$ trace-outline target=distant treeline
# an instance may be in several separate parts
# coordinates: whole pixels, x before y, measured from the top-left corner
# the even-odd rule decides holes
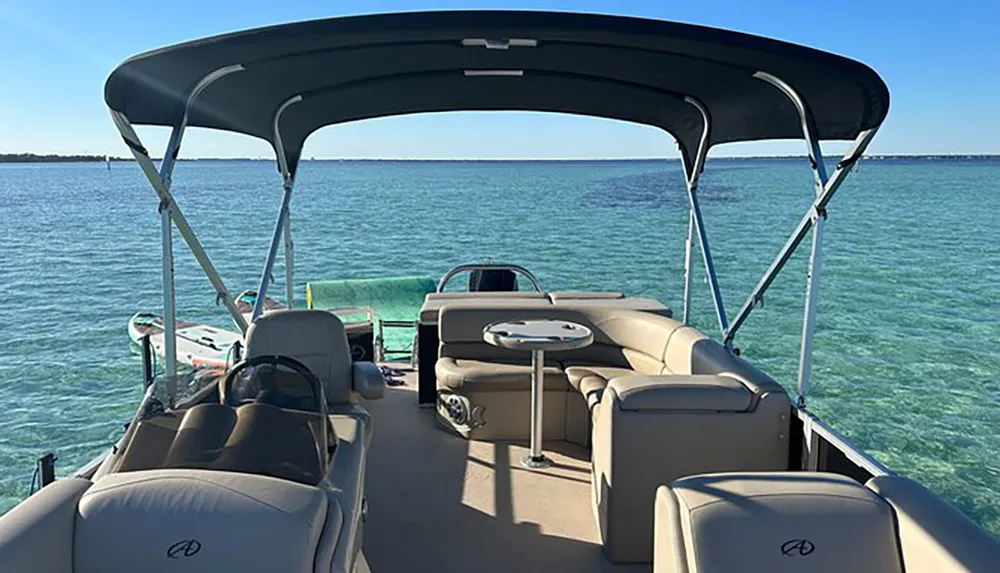
[[[29,153],[16,153],[14,154],[0,154],[0,163],[57,163],[80,162],[104,162],[107,158],[111,161],[126,161],[126,158],[114,157],[108,157],[104,155],[40,155]]]

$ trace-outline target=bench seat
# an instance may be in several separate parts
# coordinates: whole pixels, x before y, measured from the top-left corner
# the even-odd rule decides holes
[[[440,388],[456,389],[463,388],[467,391],[487,392],[512,391],[530,391],[532,368],[530,363],[491,360],[490,361],[454,358],[443,358],[438,360],[435,366],[435,371]],[[570,385],[565,374],[557,362],[547,362],[544,368],[544,390],[549,391],[567,391]]]

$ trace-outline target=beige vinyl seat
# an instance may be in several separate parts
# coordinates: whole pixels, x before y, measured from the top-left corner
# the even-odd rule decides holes
[[[48,573],[122,573],[140,571],[155,573],[181,570],[193,573],[214,573],[218,571],[264,572],[283,571],[306,573],[330,571],[337,542],[347,526],[338,499],[319,488],[270,477],[215,471],[170,469],[111,474],[95,483],[81,479],[60,480],[44,489],[4,516],[0,542],[0,570],[9,573],[44,571]]]
[[[385,386],[380,372],[372,363],[352,363],[342,322],[324,311],[289,311],[261,317],[248,332],[248,356],[274,355],[291,357],[303,363],[321,382],[331,414],[324,420],[320,414],[255,403],[235,407],[206,403],[140,421],[133,438],[121,454],[112,453],[94,480],[67,479],[46,487],[0,519],[0,572],[9,573],[44,571],[57,573],[146,571],[155,572],[277,571],[314,572],[366,570],[362,553],[365,475],[372,420],[359,401],[381,397]],[[317,448],[316,429],[328,430],[332,446],[326,455]]]
[[[652,560],[653,502],[657,486],[668,480],[705,472],[783,470],[789,467],[790,400],[781,386],[697,330],[665,316],[646,311],[594,306],[444,306],[440,313],[440,348],[436,367],[439,398],[438,420],[468,437],[478,439],[527,439],[529,430],[530,354],[492,347],[482,340],[482,328],[495,321],[511,319],[554,318],[580,323],[594,331],[594,343],[585,348],[546,354],[544,432],[545,439],[563,439],[592,448],[592,498],[606,557],[614,563],[648,563]]]
[[[351,359],[350,347],[343,323],[338,317],[331,313],[319,310],[291,310],[259,317],[247,332],[247,358],[268,355],[286,356],[297,360],[309,369],[321,382],[328,405],[338,407],[357,403],[359,398],[372,399],[381,398],[385,390],[384,381],[377,366],[369,362],[356,362]]]
[[[866,487],[849,478],[831,473],[797,472],[769,472],[761,473],[725,473],[690,476],[658,488],[655,505],[654,573],[844,573],[946,573],[994,571],[1000,561],[1000,543],[917,483],[898,476],[882,476],[871,479]]]

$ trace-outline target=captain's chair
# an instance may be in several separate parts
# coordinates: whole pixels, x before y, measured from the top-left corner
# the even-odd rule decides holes
[[[291,357],[306,366],[321,381],[328,404],[332,406],[356,403],[358,398],[377,399],[384,395],[385,383],[380,371],[373,362],[353,362],[344,325],[338,317],[331,313],[319,310],[291,310],[264,315],[253,323],[247,333],[247,358],[270,355]]]
[[[291,359],[316,376],[330,407],[315,410],[283,407],[260,399],[231,405],[222,389],[222,404],[202,404],[183,411],[185,429],[202,430],[199,440],[185,433],[164,452],[168,460],[155,466],[103,474],[92,480],[76,478],[57,480],[0,518],[0,573],[50,572],[55,573],[124,572],[128,571],[204,573],[235,570],[245,573],[280,571],[307,573],[367,570],[361,550],[364,508],[364,477],[371,421],[358,398],[377,399],[384,393],[384,380],[374,363],[352,362],[342,322],[327,311],[281,311],[261,318],[248,331],[248,362],[257,357]],[[307,424],[295,422],[318,417],[331,427],[335,444],[327,467],[317,461]],[[205,452],[206,441],[215,445]]]

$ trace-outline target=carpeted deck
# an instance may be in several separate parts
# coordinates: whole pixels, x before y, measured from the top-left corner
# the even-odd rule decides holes
[[[463,573],[500,571],[507,573],[553,572],[650,571],[650,565],[614,566],[603,557],[590,501],[589,451],[565,442],[546,442],[546,452],[555,462],[551,469],[530,471],[520,467],[520,459],[528,452],[525,443],[467,441],[436,428],[433,409],[418,409],[415,374],[408,374],[406,386],[389,388],[383,400],[365,403],[374,420],[374,436],[365,480],[369,511],[365,529],[364,552],[372,572],[430,571]]]

